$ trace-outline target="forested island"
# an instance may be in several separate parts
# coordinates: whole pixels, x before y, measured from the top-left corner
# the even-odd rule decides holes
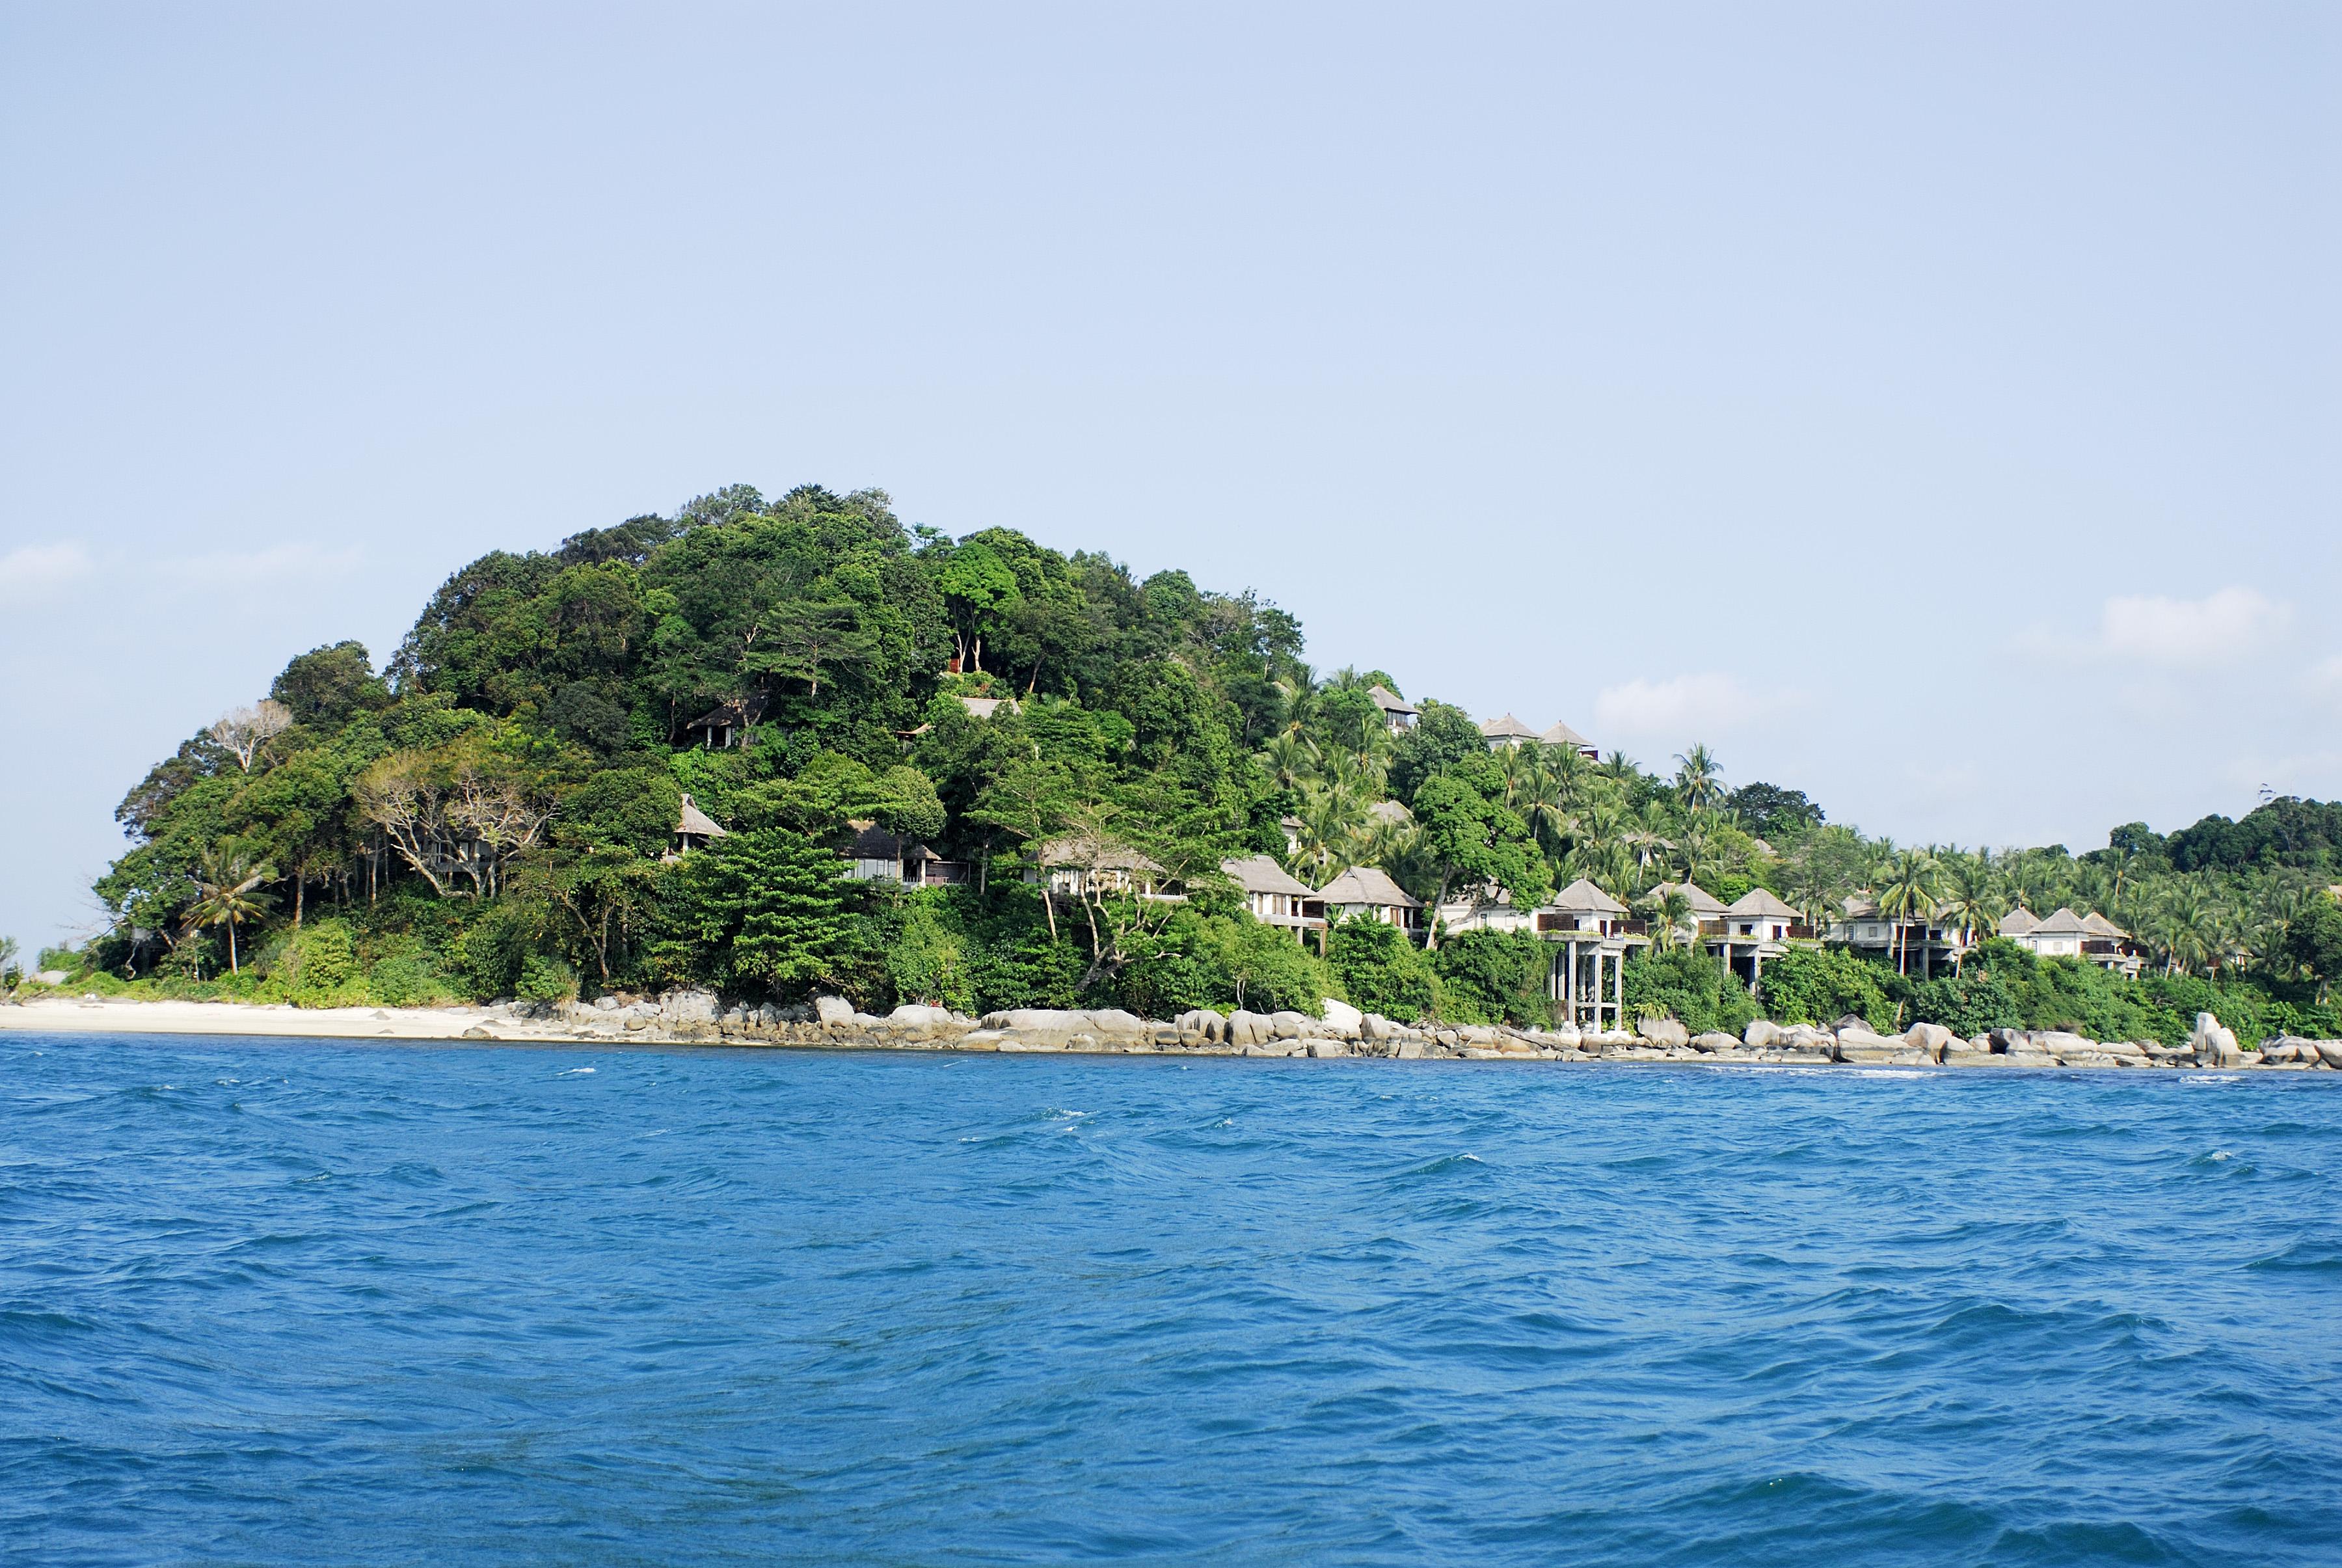
[[[1229,1007],[1317,1014],[1326,998],[1397,1020],[1544,1026],[1568,1012],[1548,910],[1601,909],[1619,1022],[1670,1015],[1693,1032],[1857,1016],[1877,1028],[2077,1030],[2097,1039],[2184,1040],[2197,1011],[2215,1010],[2239,1036],[2342,1034],[2328,989],[2342,966],[2342,806],[2287,799],[2162,835],[2132,822],[2087,852],[1908,846],[1866,837],[1794,789],[1759,781],[1733,788],[1703,746],[1654,772],[1621,753],[1480,722],[1436,699],[1409,702],[1389,669],[1313,671],[1296,619],[1254,595],[1209,592],[1176,569],[1140,579],[1103,554],[1061,554],[1006,528],[955,538],[898,521],[886,495],[802,487],[773,500],[740,485],[536,552],[488,554],[447,579],[384,668],[354,641],[294,657],[265,696],[204,727],[136,783],[115,812],[131,847],[95,884],[106,929],[9,977],[23,995],[48,989],[325,1006],[646,995],[687,986],[765,1004],[835,992],[875,1014],[910,1001],[976,1014],[1018,1008],[1120,1009],[1148,1020]],[[1723,907],[1779,911],[1762,964],[1736,968]],[[2054,910],[2098,959],[2025,939]]]

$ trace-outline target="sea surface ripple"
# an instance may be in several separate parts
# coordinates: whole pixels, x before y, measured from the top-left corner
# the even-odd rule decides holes
[[[2332,1076],[1888,1071],[400,1046],[0,1035],[0,1557],[35,1563],[2287,1563],[2342,1562],[2342,1084]]]

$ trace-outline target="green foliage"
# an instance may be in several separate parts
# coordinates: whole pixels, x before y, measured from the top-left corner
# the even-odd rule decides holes
[[[651,956],[654,970],[669,980],[701,981],[736,994],[767,989],[778,995],[799,995],[822,983],[839,984],[870,956],[871,932],[856,912],[856,892],[842,880],[842,864],[827,847],[786,829],[767,828],[732,835],[678,862],[668,878]]]
[[[1625,966],[1624,989],[1628,1020],[1648,1017],[1674,1017],[1694,1034],[1716,1030],[1737,1034],[1762,1010],[1748,991],[1717,958],[1691,948],[1665,952],[1652,951]],[[1770,981],[1772,965],[1767,966],[1766,979]]]
[[[1797,948],[1764,963],[1760,982],[1764,1014],[1777,1022],[1827,1025],[1847,1014],[1863,1017],[1877,1029],[1891,1030],[1896,1025],[1896,1006],[1887,994],[1887,984],[1894,978],[1891,971],[1844,948]]]
[[[579,993],[579,977],[568,965],[556,959],[532,954],[525,959],[515,990],[518,998],[541,1004],[556,1004],[575,1000]]]
[[[1395,799],[1412,806],[1416,792],[1422,783],[1469,758],[1486,755],[1487,744],[1475,722],[1462,709],[1432,699],[1423,703],[1416,726],[1395,741],[1389,772],[1389,785]]]
[[[1291,1010],[1318,1016],[1323,1000],[1335,994],[1335,980],[1326,964],[1297,940],[1288,929],[1260,923],[1242,915],[1206,922],[1193,941],[1194,950],[1218,967],[1216,980],[1192,1005],[1245,1009],[1263,1012]]]
[[[1528,932],[1467,931],[1444,943],[1430,958],[1441,985],[1445,1016],[1460,1022],[1541,1026],[1551,1020],[1551,1008],[1546,994],[1555,948]]]
[[[1378,1013],[1397,1022],[1411,1022],[1441,1016],[1443,997],[1439,980],[1428,956],[1396,928],[1359,915],[1337,923],[1328,931],[1327,963],[1345,1000],[1363,1010]]]
[[[1946,975],[1911,986],[1908,1021],[1938,1023],[1966,1039],[1996,1028],[2025,1028],[2024,1012],[2016,996],[1987,970],[1978,970],[1954,976]]]

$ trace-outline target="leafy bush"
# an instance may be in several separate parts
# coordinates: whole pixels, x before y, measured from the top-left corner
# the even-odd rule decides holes
[[[1987,972],[1971,971],[1959,976],[1945,976],[1924,981],[1912,988],[1909,1020],[1939,1024],[1966,1038],[1994,1029],[2023,1027],[2023,1013],[2013,993]]]
[[[1702,950],[1679,949],[1666,953],[1648,951],[1642,958],[1628,962],[1624,972],[1626,1019],[1630,1020],[1646,1017],[1674,1017],[1694,1034],[1716,1030],[1738,1034],[1760,1012],[1756,1000],[1719,959]]]
[[[1221,974],[1206,1000],[1195,1005],[1248,1009],[1256,1011],[1293,1010],[1318,1016],[1323,1000],[1336,991],[1336,981],[1327,966],[1296,940],[1289,929],[1258,923],[1246,916],[1214,920],[1200,947],[1216,960]]]
[[[557,1004],[574,1000],[578,996],[579,978],[567,964],[558,960],[532,954],[525,959],[515,990],[519,998],[538,1003]]]
[[[444,981],[426,955],[414,951],[399,951],[375,961],[367,975],[367,986],[375,1000],[384,1006],[401,1007],[424,1006],[450,999]]]
[[[1478,930],[1447,939],[1431,957],[1433,969],[1439,978],[1446,1016],[1456,1022],[1541,1025],[1551,1019],[1551,1008],[1546,990],[1556,947],[1529,933]]]
[[[1442,988],[1428,955],[1415,946],[1404,932],[1384,922],[1358,915],[1336,925],[1329,931],[1327,964],[1344,996],[1355,1007],[1404,1022],[1436,1018],[1442,1011]]]
[[[1887,1030],[1894,1028],[1897,1009],[1886,984],[1896,978],[1891,971],[1841,947],[1797,948],[1764,962],[1759,983],[1762,1013],[1777,1022],[1827,1024],[1851,1012],[1870,1021],[1874,1029]]]

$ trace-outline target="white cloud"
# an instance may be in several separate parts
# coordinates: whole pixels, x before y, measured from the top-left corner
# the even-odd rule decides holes
[[[2152,596],[2118,597],[2107,599],[2102,608],[2099,650],[2112,657],[2174,668],[2222,665],[2256,652],[2286,629],[2291,621],[2293,608],[2245,587],[2230,586],[2197,600]]]
[[[86,551],[77,543],[65,542],[19,547],[0,557],[0,601],[29,601],[88,572],[92,563]]]
[[[1596,698],[1596,715],[1600,732],[1663,737],[1686,743],[1734,730],[1793,703],[1791,695],[1756,693],[1737,677],[1723,672],[1692,672],[1656,681],[1640,678],[1602,689]]]
[[[195,583],[214,587],[254,586],[293,579],[339,578],[359,566],[363,552],[356,545],[330,549],[305,543],[290,543],[247,550],[215,551],[175,558],[165,564],[164,574],[175,582]]]

